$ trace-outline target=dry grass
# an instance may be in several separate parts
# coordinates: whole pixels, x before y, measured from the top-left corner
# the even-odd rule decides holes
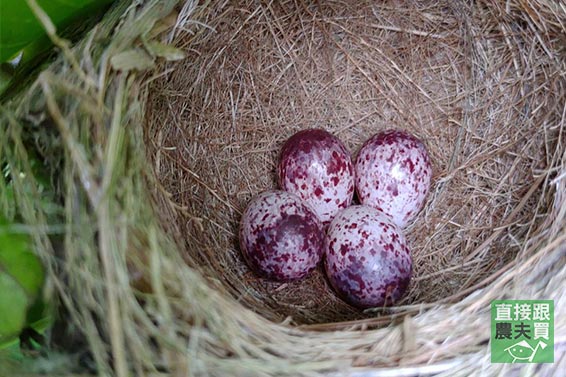
[[[27,92],[2,107],[0,152],[33,183],[24,145],[34,144],[44,158],[61,200],[61,241],[49,237],[45,213],[38,207],[39,193],[26,191],[16,193],[17,208],[34,231],[37,248],[49,268],[50,282],[73,325],[81,329],[100,374],[249,375],[316,375],[351,372],[355,375],[459,375],[513,373],[552,375],[566,368],[566,247],[566,153],[565,144],[566,104],[566,6],[556,1],[393,1],[376,4],[352,2],[224,2],[200,5],[172,0],[119,5],[72,51],[62,44],[63,56],[41,75]],[[424,211],[407,232],[413,250],[415,275],[407,298],[396,308],[360,313],[336,298],[319,272],[300,283],[284,285],[265,282],[249,273],[240,258],[235,231],[242,210],[253,195],[275,185],[274,168],[279,147],[288,136],[306,127],[324,127],[344,140],[352,153],[373,133],[391,126],[408,130],[425,141],[434,162],[434,183]],[[489,365],[489,301],[502,298],[555,299],[555,365]],[[165,62],[130,47],[150,38],[169,41],[188,55],[182,62]],[[144,76],[127,67],[150,66]]]
[[[546,58],[543,48],[524,39],[536,37],[527,30],[502,38],[508,28],[517,27],[517,21],[493,25],[496,8],[438,2],[365,3],[354,6],[339,2],[307,4],[292,2],[258,5],[254,3],[226,4],[207,8],[202,17],[213,31],[203,31],[200,25],[178,34],[174,42],[189,52],[187,60],[167,66],[173,70],[150,85],[146,136],[155,173],[171,201],[184,210],[161,214],[164,223],[179,222],[178,242],[190,264],[221,284],[228,292],[273,321],[291,317],[294,323],[324,323],[376,316],[357,312],[336,298],[320,271],[304,281],[277,285],[254,277],[242,262],[237,245],[237,231],[240,215],[253,194],[276,187],[274,170],[279,149],[286,138],[302,128],[323,127],[339,136],[354,154],[364,141],[377,131],[392,127],[405,129],[421,137],[427,145],[434,163],[435,177],[428,204],[417,222],[407,230],[414,256],[414,278],[409,294],[401,304],[459,301],[462,292],[481,283],[510,262],[524,247],[526,239],[538,232],[548,208],[547,186],[541,184],[558,139],[561,95],[554,97],[548,93],[561,93],[563,81],[556,61]],[[515,63],[523,54],[531,59]]]

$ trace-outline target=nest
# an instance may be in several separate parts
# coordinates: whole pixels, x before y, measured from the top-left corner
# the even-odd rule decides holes
[[[315,375],[336,372],[396,373],[405,375],[470,373],[479,365],[489,366],[489,303],[496,298],[555,299],[555,364],[537,368],[550,376],[565,364],[566,242],[565,56],[566,11],[552,1],[460,2],[436,1],[344,2],[243,2],[199,5],[193,2],[151,1],[118,5],[73,51],[61,43],[64,54],[22,95],[5,106],[6,135],[34,147],[44,158],[59,196],[62,242],[50,236],[38,193],[19,192],[17,202],[25,222],[36,227],[35,240],[50,273],[50,284],[72,324],[80,328],[97,371],[121,376],[159,371],[197,375]],[[304,128],[324,128],[343,140],[353,155],[367,138],[384,129],[399,128],[418,136],[428,148],[435,174],[425,207],[406,232],[413,255],[413,278],[405,298],[394,307],[360,311],[338,299],[320,269],[298,282],[274,283],[251,274],[238,249],[238,224],[245,206],[256,193],[276,187],[275,168],[280,148],[287,137]],[[25,151],[3,143],[10,159],[32,178]],[[507,365],[491,365],[490,373],[504,373],[517,369]],[[152,41],[167,42],[179,50],[150,48]]]

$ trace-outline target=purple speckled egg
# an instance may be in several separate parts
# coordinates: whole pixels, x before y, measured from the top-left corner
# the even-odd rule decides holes
[[[240,227],[240,246],[244,256],[251,269],[261,276],[278,281],[284,281],[302,278],[316,266],[322,257],[325,243],[323,227],[314,210],[296,195],[282,191],[266,191],[253,198],[242,216]]]
[[[355,162],[356,188],[360,202],[380,210],[390,216],[396,224],[402,228],[412,221],[423,206],[430,187],[432,172],[431,162],[424,144],[417,138],[403,131],[395,130],[389,130],[377,134],[365,142],[359,152]]]
[[[412,262],[405,238],[400,229],[383,213],[371,207],[363,205],[356,205],[339,212],[328,228],[325,264],[327,275],[333,287],[345,300],[355,306],[363,308],[388,306],[397,301],[404,293],[409,284],[412,271]]]
[[[337,137],[321,129],[309,129],[298,132],[288,139],[282,148],[278,166],[278,176],[280,185],[283,190],[296,194],[312,206],[325,226],[329,224],[339,210],[347,207],[352,201],[354,190],[354,170],[351,157],[344,145]]]

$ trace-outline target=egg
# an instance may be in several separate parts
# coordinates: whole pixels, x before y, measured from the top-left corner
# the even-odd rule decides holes
[[[324,233],[322,225],[313,209],[296,195],[287,192],[274,190],[264,192],[253,198],[244,212],[240,224],[240,246],[245,259],[252,270],[261,276],[272,280],[283,281],[298,279],[303,277],[309,272],[314,269],[321,259],[324,251]]]
[[[355,161],[356,191],[360,202],[380,210],[390,216],[397,225],[403,228],[414,219],[423,206],[430,187],[432,172],[432,167],[428,153],[423,143],[418,139],[407,132],[396,130],[388,130],[375,135],[365,142],[359,152]]]
[[[371,207],[363,205],[354,205],[338,213],[330,225],[327,232],[327,250],[324,264],[329,281],[338,293],[349,303],[361,308],[389,306],[399,300],[406,290],[409,284],[412,272],[412,262],[410,252],[405,238],[399,227],[391,222],[390,218],[381,212]]]
[[[325,226],[329,224],[339,210],[345,208],[351,204],[354,192],[354,171],[352,159],[344,144],[335,136],[322,129],[309,129],[298,132],[288,139],[282,148],[278,165],[278,176],[280,187],[284,190],[296,194],[312,206]]]

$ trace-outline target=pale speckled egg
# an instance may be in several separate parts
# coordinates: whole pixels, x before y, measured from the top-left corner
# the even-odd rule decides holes
[[[398,130],[388,130],[375,135],[365,142],[358,154],[355,162],[356,190],[360,202],[380,210],[389,215],[397,225],[403,228],[414,219],[423,206],[430,187],[432,172],[432,167],[428,153],[423,143],[411,134]]]
[[[324,250],[324,233],[322,225],[313,209],[296,195],[287,192],[274,190],[264,192],[253,198],[244,212],[240,225],[240,246],[245,259],[252,270],[258,274],[271,280],[284,281],[302,278],[309,272],[314,269],[322,257]]]
[[[399,227],[380,211],[366,205],[354,205],[338,213],[330,225],[327,232],[327,248],[325,262],[325,269],[330,282],[335,289],[346,301],[355,306],[362,308],[387,306],[396,302],[405,292],[409,284],[412,272],[412,261],[405,237]]]
[[[354,171],[353,164],[350,154],[344,145],[337,137],[322,129],[309,129],[298,132],[288,139],[282,148],[278,165],[278,177],[280,186],[283,190],[294,193],[306,201],[314,208],[323,224],[327,226],[339,210],[345,208],[351,204],[354,192]]]

